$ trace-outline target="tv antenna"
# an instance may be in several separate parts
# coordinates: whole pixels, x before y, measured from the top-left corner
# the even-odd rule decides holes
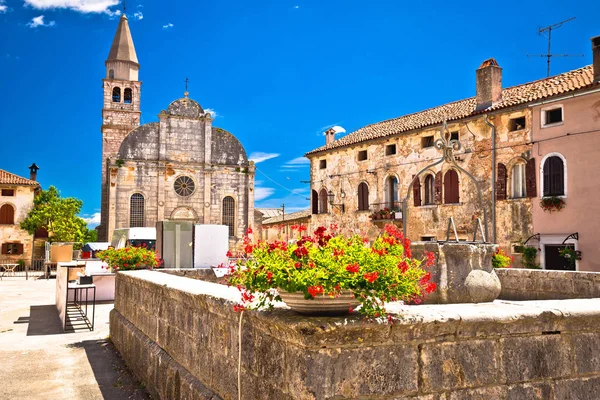
[[[539,28],[538,33],[540,35],[545,35],[548,40],[548,47],[547,54],[532,55],[528,55],[528,57],[534,57],[538,56],[547,58],[547,76],[550,77],[551,67],[551,57],[568,57],[572,56],[579,57],[583,57],[583,54],[551,54],[551,36],[553,30],[561,27],[564,23],[572,21],[576,19],[576,17],[570,18],[549,26],[541,28]]]

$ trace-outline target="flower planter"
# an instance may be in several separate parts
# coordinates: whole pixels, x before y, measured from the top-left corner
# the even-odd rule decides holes
[[[326,295],[320,295],[313,299],[305,299],[304,294],[300,292],[292,293],[282,290],[278,290],[279,294],[282,299],[292,310],[302,314],[315,315],[340,315],[349,313],[351,309],[356,308],[360,303],[354,297],[353,293],[346,291],[342,292],[338,297],[330,297]]]

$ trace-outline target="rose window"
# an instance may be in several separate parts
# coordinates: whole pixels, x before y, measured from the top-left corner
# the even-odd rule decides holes
[[[175,180],[174,187],[175,192],[179,195],[185,197],[190,196],[194,192],[195,188],[194,182],[191,177],[185,176],[180,176]]]

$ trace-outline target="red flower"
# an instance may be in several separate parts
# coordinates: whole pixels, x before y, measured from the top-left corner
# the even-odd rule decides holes
[[[398,264],[398,268],[404,273],[409,269],[409,266],[407,262],[405,261],[403,261]]]
[[[339,249],[334,249],[333,254],[334,258],[335,257],[343,256],[344,254],[344,250],[341,249],[337,250]]]
[[[411,243],[409,239],[407,238],[405,238],[403,242],[403,246],[405,251],[405,256],[409,258],[412,258],[410,246]]]
[[[245,309],[244,305],[234,305],[234,307],[233,307],[235,312],[240,312],[245,310]]]
[[[426,252],[426,260],[425,265],[428,266],[433,266],[435,263],[435,254],[432,252]]]
[[[293,251],[295,252],[293,252],[296,257],[300,258],[304,256],[308,255],[308,251],[305,247],[301,246],[300,246]]]
[[[311,296],[315,297],[319,294],[323,293],[324,289],[323,290],[323,286],[319,285],[317,286],[310,286],[308,287],[308,291],[311,295]]]
[[[425,287],[425,291],[428,293],[431,293],[436,290],[437,286],[436,283],[430,282],[429,281]]]
[[[300,262],[296,262],[295,264],[295,268],[299,269],[300,267],[301,269],[302,264]]]
[[[373,272],[367,273],[362,276],[369,282],[372,283],[377,279],[379,275],[377,271],[375,271]]]
[[[271,282],[273,274],[271,271],[268,271],[267,274],[267,281],[270,282]]]
[[[253,250],[253,246],[251,244],[247,244],[244,248],[245,253],[247,254],[251,254]]]
[[[232,257],[232,253],[229,251],[227,251],[226,256],[226,257],[231,258]]]
[[[428,272],[420,279],[420,283],[423,285],[427,284],[430,280],[431,278],[431,274],[432,273]]]
[[[246,232],[247,235],[249,235],[253,233],[252,229],[253,228],[249,227]]]
[[[356,263],[352,264],[350,264],[346,266],[346,269],[348,272],[355,273],[359,272],[359,265]]]

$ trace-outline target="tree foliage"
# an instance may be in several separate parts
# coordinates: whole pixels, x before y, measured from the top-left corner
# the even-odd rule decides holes
[[[34,206],[27,216],[21,224],[21,228],[27,230],[30,234],[34,234],[37,229],[44,228],[48,231],[50,240],[54,242],[88,242],[92,234],[88,228],[85,220],[77,216],[80,211],[83,204],[81,200],[74,198],[62,198],[59,191],[54,186],[50,186],[47,190],[44,190],[35,197],[34,202]]]

